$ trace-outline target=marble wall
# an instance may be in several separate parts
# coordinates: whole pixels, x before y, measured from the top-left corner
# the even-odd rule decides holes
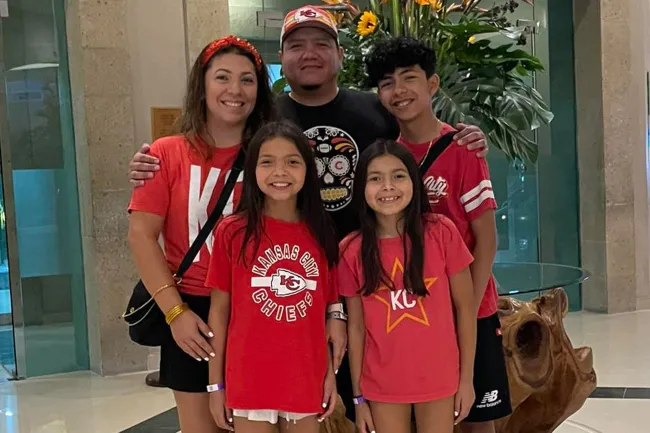
[[[128,181],[128,162],[137,148],[151,139],[150,110],[152,106],[181,106],[189,63],[209,41],[229,33],[227,1],[191,0],[69,0],[66,12],[82,226],[88,317],[91,369],[99,374],[109,375],[146,369],[150,351],[135,345],[128,340],[127,329],[120,316],[137,277],[126,241],[128,223],[126,209],[131,193],[131,186]]]
[[[574,0],[576,78],[579,169],[580,188],[582,265],[593,273],[593,278],[583,285],[583,306],[589,310],[614,313],[650,307],[648,216],[647,119],[645,40],[646,1],[630,0]]]

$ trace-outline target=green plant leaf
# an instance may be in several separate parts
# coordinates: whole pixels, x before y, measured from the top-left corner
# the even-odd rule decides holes
[[[285,89],[287,85],[288,84],[285,76],[281,75],[273,84],[272,86],[272,90],[274,93],[281,94],[285,93]]]
[[[522,28],[511,25],[508,13],[500,5],[485,9],[476,6],[467,10],[461,8],[451,14],[443,12],[440,17],[433,14],[430,7],[418,7],[400,0],[391,0],[382,4],[374,4],[380,25],[369,37],[360,37],[355,31],[360,15],[349,16],[340,30],[341,42],[345,53],[338,81],[341,86],[364,90],[369,90],[364,61],[377,40],[390,37],[396,32],[414,37],[428,44],[436,50],[441,87],[432,100],[432,106],[440,119],[451,124],[463,122],[480,126],[492,146],[502,151],[509,159],[533,163],[537,160],[538,150],[534,138],[534,130],[553,121],[553,115],[537,90],[533,88],[531,77],[545,68],[539,59],[524,49],[515,48],[526,42]],[[495,36],[505,37],[514,43],[497,44]],[[445,0],[443,11],[454,2]],[[523,0],[531,4],[533,0]]]

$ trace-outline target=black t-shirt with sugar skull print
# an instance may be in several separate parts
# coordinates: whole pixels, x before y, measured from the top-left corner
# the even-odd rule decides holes
[[[341,237],[358,228],[358,220],[355,207],[352,203],[352,188],[355,169],[361,152],[376,140],[380,138],[396,139],[400,133],[396,121],[383,107],[375,94],[345,89],[340,89],[335,99],[324,105],[315,107],[299,104],[287,95],[282,95],[277,101],[282,116],[295,122],[304,132],[314,149],[319,178],[321,182],[321,197],[326,208],[330,213]]]

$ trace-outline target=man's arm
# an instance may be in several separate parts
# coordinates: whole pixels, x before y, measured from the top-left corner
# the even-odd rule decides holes
[[[497,235],[495,221],[495,213],[493,209],[488,209],[470,222],[475,241],[475,246],[473,251],[474,261],[470,266],[473,283],[477,311],[483,298],[484,292],[492,272],[492,268],[497,249]]]
[[[466,145],[468,151],[479,150],[476,155],[478,158],[485,158],[489,151],[487,140],[481,129],[477,126],[458,123],[456,126],[458,133],[453,137],[457,144],[462,146]]]
[[[146,180],[153,178],[155,172],[160,171],[160,161],[155,157],[148,155],[150,149],[150,145],[145,143],[132,159],[129,165],[130,174],[129,175],[130,182],[136,187],[143,186]]]

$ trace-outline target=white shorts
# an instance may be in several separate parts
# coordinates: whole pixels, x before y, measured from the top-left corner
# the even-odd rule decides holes
[[[274,410],[243,410],[233,409],[233,416],[244,418],[246,418],[251,421],[255,421],[268,422],[272,424],[277,424],[279,417],[281,417],[290,422],[295,422],[307,417],[316,415],[318,414],[307,414],[290,412],[286,412]]]

